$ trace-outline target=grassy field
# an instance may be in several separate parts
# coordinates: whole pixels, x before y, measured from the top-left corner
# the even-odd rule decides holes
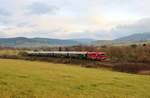
[[[18,50],[6,49],[0,49],[0,55],[17,55],[19,51]]]
[[[116,72],[115,72],[103,69],[96,69],[84,68],[77,66],[67,66],[63,64],[56,64],[43,62],[31,61],[16,60],[0,59],[0,98],[150,98],[150,76],[139,75]]]

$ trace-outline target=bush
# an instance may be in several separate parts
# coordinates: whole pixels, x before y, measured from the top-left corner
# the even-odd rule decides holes
[[[139,62],[146,63],[150,63],[150,46],[146,46],[144,47],[139,45],[140,46],[136,46],[136,49],[134,45],[134,48],[129,46],[115,46],[103,49],[103,51],[105,51],[110,59],[111,61],[116,62]]]
[[[149,71],[150,69],[150,65],[149,64],[135,63],[119,63],[121,64],[117,64],[113,66],[113,69],[118,71],[125,72],[133,73],[137,73],[141,71]]]

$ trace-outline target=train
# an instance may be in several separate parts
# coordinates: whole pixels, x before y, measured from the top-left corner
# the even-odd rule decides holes
[[[69,58],[84,59],[96,60],[100,61],[108,59],[107,58],[106,53],[104,52],[86,52],[72,51],[27,51],[23,53],[27,55],[25,56],[34,57],[52,57],[65,58]]]

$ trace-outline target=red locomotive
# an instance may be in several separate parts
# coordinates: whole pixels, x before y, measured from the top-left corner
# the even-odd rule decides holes
[[[104,60],[108,57],[106,57],[106,53],[104,52],[87,52],[87,58],[97,60]]]

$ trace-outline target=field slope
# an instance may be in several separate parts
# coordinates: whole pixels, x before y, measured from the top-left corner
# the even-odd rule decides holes
[[[150,76],[139,75],[123,73],[116,72],[104,70],[105,69],[96,69],[84,68],[76,66],[67,66],[63,64],[57,64],[41,62],[34,61],[34,62],[30,61],[16,60],[0,59],[0,98],[150,98]]]

